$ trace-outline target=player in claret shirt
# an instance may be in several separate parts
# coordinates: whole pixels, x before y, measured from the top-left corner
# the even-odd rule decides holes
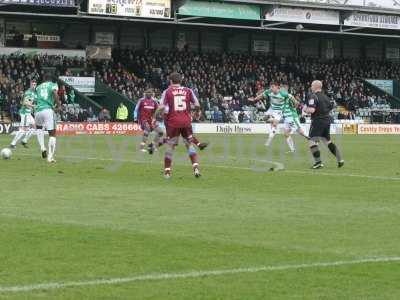
[[[159,105],[155,99],[153,91],[149,89],[145,92],[144,97],[139,100],[135,108],[134,115],[134,120],[139,123],[143,132],[143,136],[142,141],[140,145],[140,150],[144,152],[149,152],[149,154],[153,154],[154,150],[158,148],[162,144],[161,140],[163,136],[163,131],[159,125],[159,121],[155,117],[155,113]],[[154,141],[148,144],[149,134],[154,131],[156,133]],[[148,148],[146,151],[146,147]]]
[[[193,91],[186,87],[181,86],[182,79],[182,75],[178,73],[172,73],[170,76],[170,86],[163,92],[159,109],[159,112],[164,114],[164,119],[167,135],[167,148],[165,152],[164,165],[164,175],[167,179],[171,177],[171,171],[173,155],[176,146],[178,145],[179,137],[182,136],[190,158],[193,167],[193,171],[196,178],[200,177],[199,163],[192,131],[191,106],[193,106],[196,112],[200,114],[200,105],[198,100]]]

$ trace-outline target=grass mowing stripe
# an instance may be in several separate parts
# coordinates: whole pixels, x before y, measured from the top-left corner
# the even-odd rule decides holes
[[[400,177],[383,176],[365,175],[360,174],[340,173],[334,173],[322,172],[314,170],[307,170],[303,171],[299,170],[285,170],[283,164],[277,162],[261,160],[254,160],[263,163],[268,163],[277,166],[277,171],[283,171],[287,173],[297,174],[312,175],[321,176],[344,177],[349,177],[365,179],[376,180],[383,180],[400,181]],[[103,161],[107,161],[128,162],[140,164],[156,164],[156,163],[149,161],[132,160],[126,159],[111,158],[91,157],[86,157],[63,155],[57,155],[58,157],[68,159],[94,160]],[[253,171],[256,169],[249,167],[243,167],[223,165],[215,165],[201,164],[207,167],[212,167],[224,169],[233,169]],[[18,154],[21,156],[36,157],[35,155],[25,154]],[[265,170],[268,171],[269,167]]]
[[[74,287],[122,284],[143,281],[163,280],[182,279],[206,277],[229,275],[248,273],[266,272],[292,270],[315,268],[325,268],[341,266],[374,263],[381,263],[400,262],[400,257],[378,257],[374,258],[366,258],[354,260],[327,262],[319,262],[307,264],[281,265],[243,268],[199,271],[194,271],[178,273],[160,273],[146,274],[129,277],[119,278],[99,279],[84,281],[56,282],[27,285],[22,285],[6,287],[0,287],[0,293],[8,293],[31,292],[37,290],[50,290]]]

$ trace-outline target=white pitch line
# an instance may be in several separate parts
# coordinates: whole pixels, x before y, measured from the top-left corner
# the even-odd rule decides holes
[[[226,269],[216,270],[194,271],[178,273],[153,273],[134,276],[130,277],[126,277],[77,281],[43,283],[27,285],[21,285],[5,287],[0,287],[0,293],[9,293],[30,292],[38,290],[50,290],[88,286],[109,285],[148,281],[165,280],[182,279],[208,277],[250,273],[267,272],[293,270],[316,268],[324,268],[373,263],[381,263],[400,262],[400,257],[378,257],[374,258],[367,258],[355,260],[326,262],[320,262],[305,264],[267,266],[244,268]]]
[[[356,174],[342,173],[333,173],[321,172],[317,170],[313,171],[288,170],[286,170],[286,172],[296,174],[301,174],[314,175],[323,176],[344,177],[351,177],[368,179],[379,180],[385,180],[400,181],[400,177],[381,176],[367,175]]]

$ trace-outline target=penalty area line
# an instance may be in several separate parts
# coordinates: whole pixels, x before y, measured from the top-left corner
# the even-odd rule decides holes
[[[280,271],[295,270],[318,268],[328,268],[354,265],[378,263],[383,263],[400,262],[400,257],[377,257],[375,258],[366,258],[354,260],[325,262],[320,262],[305,264],[294,264],[265,266],[244,268],[227,269],[213,270],[195,271],[176,273],[153,273],[140,275],[129,277],[125,277],[76,281],[62,282],[57,282],[41,283],[28,285],[4,286],[0,286],[0,293],[13,293],[30,292],[38,290],[52,290],[68,288],[105,285],[123,284],[146,281],[158,281],[165,280],[184,279],[230,275],[252,273]]]

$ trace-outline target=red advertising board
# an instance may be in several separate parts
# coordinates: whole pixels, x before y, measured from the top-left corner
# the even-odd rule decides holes
[[[57,124],[57,134],[60,135],[138,135],[142,133],[139,125],[135,123],[108,123],[92,122],[70,123],[63,122]]]

